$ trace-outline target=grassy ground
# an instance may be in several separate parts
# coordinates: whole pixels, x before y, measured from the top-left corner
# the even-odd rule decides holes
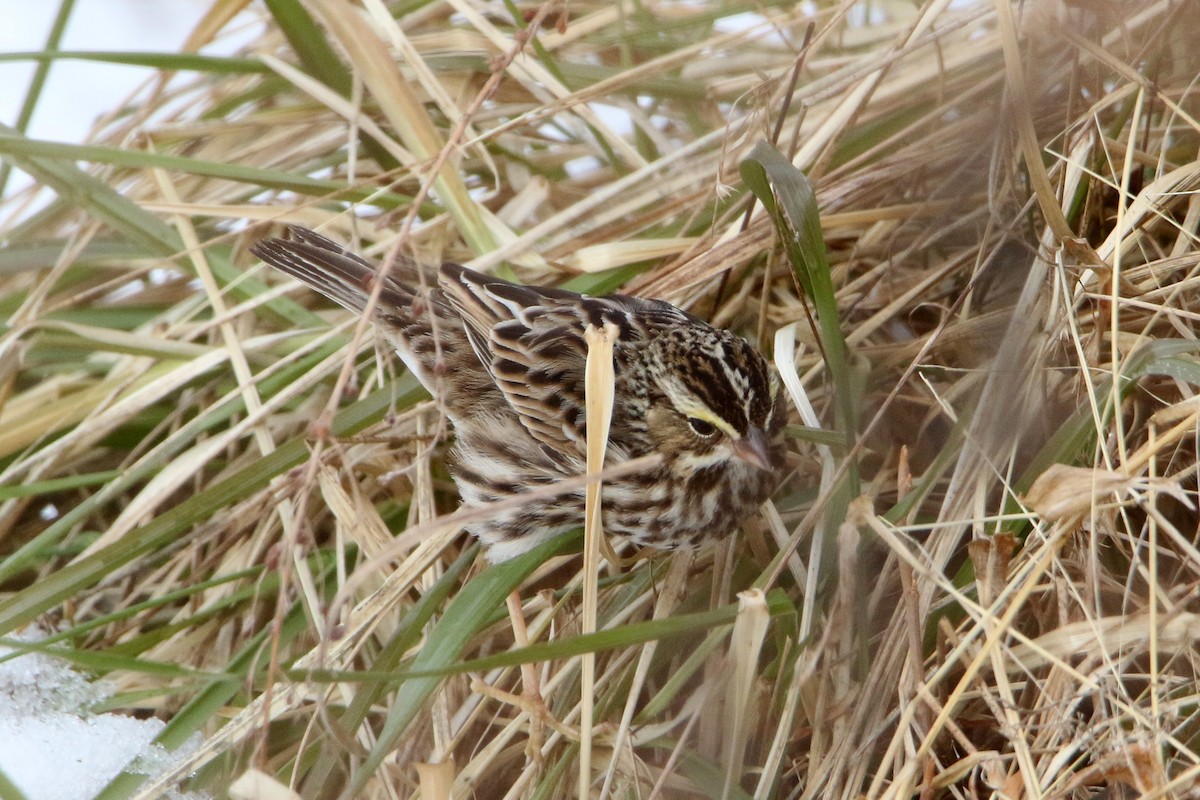
[[[588,3],[519,7],[473,0],[421,3],[274,0],[247,10],[270,24],[242,59],[149,56],[146,90],[101,123],[83,148],[0,131],[0,157],[55,191],[45,209],[9,192],[0,217],[0,633],[40,620],[57,627],[64,653],[117,685],[114,707],[167,719],[166,745],[201,736],[204,744],[160,781],[215,791],[255,767],[311,797],[577,797],[583,774],[594,797],[1185,797],[1200,780],[1200,544],[1196,511],[1200,181],[1199,21],[1195,2]],[[582,608],[586,581],[576,537],[496,568],[444,517],[458,507],[439,455],[447,432],[422,390],[368,330],[249,257],[247,247],[285,222],[307,224],[379,258],[397,246],[531,281],[667,298],[759,342],[776,359],[794,409],[794,452],[778,493],[735,541],[691,557],[660,555],[599,570],[595,634]],[[192,44],[219,38],[243,3],[215,3]],[[530,642],[514,642],[504,597],[519,588]],[[156,797],[162,785],[125,778],[105,796]],[[521,698],[523,664],[549,713]]]

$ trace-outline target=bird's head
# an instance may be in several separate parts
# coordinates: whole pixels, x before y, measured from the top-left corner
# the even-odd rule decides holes
[[[646,414],[649,436],[672,469],[685,476],[712,467],[773,471],[778,465],[784,410],[773,389],[765,359],[749,344],[731,333],[706,326],[679,327],[656,338],[649,347],[650,381],[657,390]]]

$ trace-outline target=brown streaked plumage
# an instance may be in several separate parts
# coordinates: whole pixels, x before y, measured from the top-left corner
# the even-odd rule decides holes
[[[656,452],[664,457],[659,466],[605,482],[602,502],[604,531],[658,548],[691,547],[727,535],[768,497],[782,464],[784,409],[761,354],[739,337],[713,327],[663,301],[619,295],[591,297],[558,289],[518,285],[452,264],[442,265],[434,286],[420,287],[418,267],[400,262],[386,278],[373,317],[418,379],[428,388],[455,427],[458,439],[449,460],[465,506],[494,501],[583,474],[585,468],[584,331],[588,324],[614,323],[620,333],[613,352],[616,389],[607,460],[609,466]],[[368,262],[315,232],[293,226],[287,239],[268,239],[251,248],[256,255],[351,310],[362,312],[378,274]],[[514,557],[556,534],[583,525],[583,490],[541,497],[470,526],[495,562]]]

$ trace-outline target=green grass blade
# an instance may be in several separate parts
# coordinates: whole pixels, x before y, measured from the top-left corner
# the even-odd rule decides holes
[[[345,800],[356,798],[392,749],[396,741],[417,716],[426,700],[442,681],[437,672],[458,661],[466,644],[485,624],[494,610],[503,606],[508,596],[540,565],[553,556],[577,548],[581,533],[560,536],[533,549],[524,555],[504,563],[492,565],[467,584],[451,602],[429,636],[412,666],[415,673],[432,672],[429,676],[407,680],[401,685],[374,747],[362,763],[341,796]]]

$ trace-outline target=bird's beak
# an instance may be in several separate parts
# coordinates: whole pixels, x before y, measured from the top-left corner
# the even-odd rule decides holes
[[[749,430],[745,436],[734,443],[732,447],[736,456],[745,462],[758,468],[769,471],[772,469],[768,441],[766,435],[762,429],[754,427]]]

